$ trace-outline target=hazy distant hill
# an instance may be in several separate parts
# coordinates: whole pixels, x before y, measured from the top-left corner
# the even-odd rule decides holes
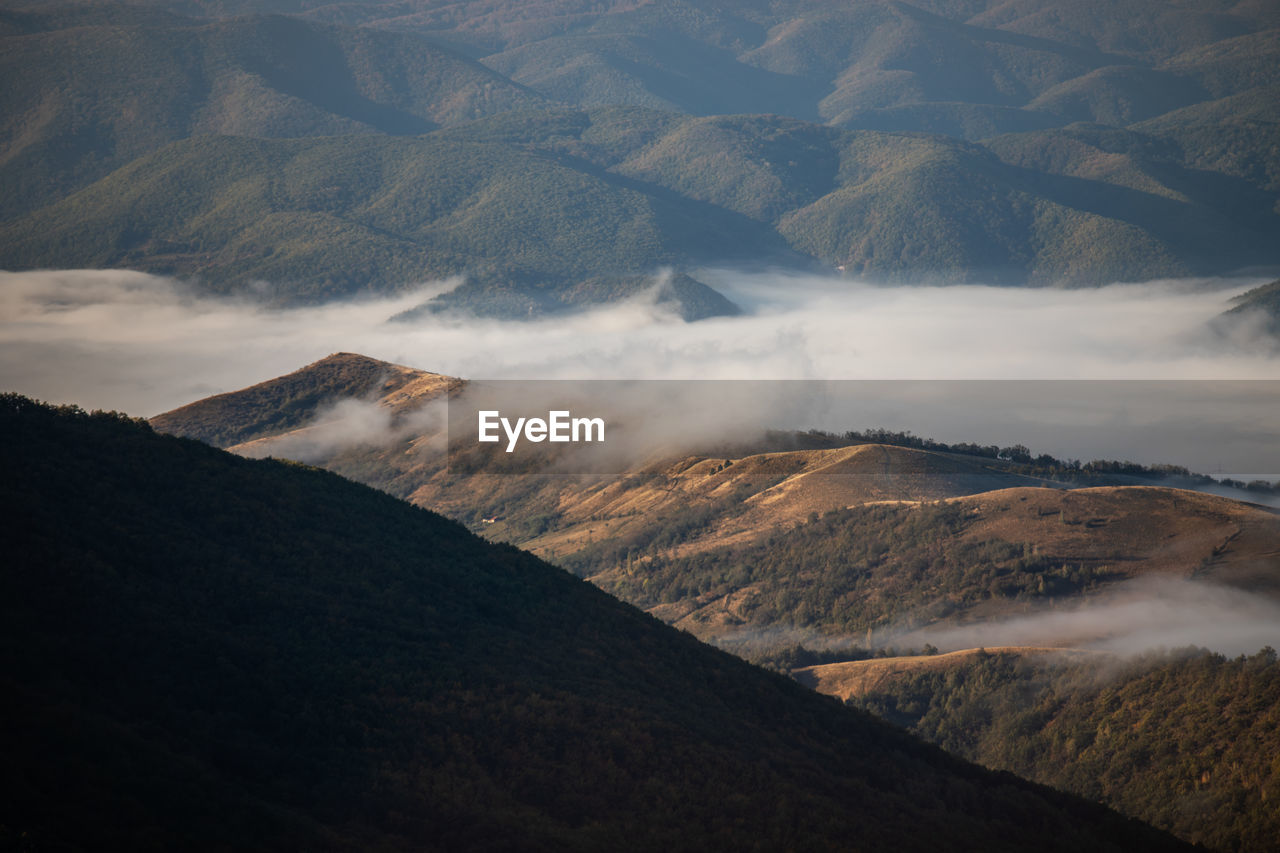
[[[1069,3],[1047,0],[938,2],[934,0],[841,2],[802,0],[724,4],[693,0],[583,4],[568,2],[372,2],[335,6],[321,0],[280,3],[160,0],[156,5],[195,14],[227,15],[267,7],[317,18],[418,33],[458,46],[508,77],[559,101],[586,106],[627,104],[675,109],[696,114],[778,113],[850,127],[946,132],[971,138],[1080,120],[1131,122],[1193,102],[1258,86],[1257,77],[1240,71],[1264,68],[1280,19],[1270,4],[1079,0]]]
[[[238,458],[189,440],[157,436],[141,421],[44,407],[11,395],[0,401],[0,509],[12,524],[0,577],[3,644],[5,788],[0,823],[4,840],[38,848],[331,849],[734,849],[1125,850],[1185,849],[1172,839],[1087,802],[970,766],[870,718],[707,647],[522,552],[485,543],[452,522],[314,468]]]
[[[414,35],[330,25],[277,16],[253,16],[204,23],[127,5],[43,5],[29,11],[0,11],[0,202],[0,219],[7,219],[53,201],[166,144],[195,135],[224,134],[259,137],[300,137],[360,133],[410,135],[509,109],[540,106],[543,99],[469,59]]]
[[[496,313],[519,314],[560,303],[558,295],[593,277],[656,271],[661,264],[749,258],[773,246],[779,255],[786,251],[782,239],[767,228],[732,212],[655,191],[650,187],[508,144],[456,141],[446,136],[404,137],[364,135],[294,140],[203,137],[177,143],[141,159],[62,202],[0,228],[0,262],[12,268],[40,266],[122,266],[176,274],[199,274],[204,289],[248,291],[251,281],[270,282],[255,293],[287,302],[330,298],[369,288],[385,289],[467,272],[480,287],[518,296],[520,311],[496,302]]]
[[[1100,132],[997,140],[995,151],[945,138],[839,130],[777,117],[690,118],[646,109],[514,113],[413,138],[372,135],[292,140],[201,137],[177,143],[139,159],[69,198],[0,226],[0,264],[8,268],[121,266],[199,277],[198,287],[294,301],[320,299],[463,273],[469,280],[444,303],[513,317],[634,293],[616,284],[670,265],[819,262],[826,269],[896,281],[978,281],[1082,284],[1212,272],[1228,257],[1233,267],[1268,259],[1271,213],[1264,190],[1232,192],[1234,178],[1192,175],[1157,143],[1130,134],[1115,140]]]
[[[821,266],[879,280],[1075,284],[1219,273],[1279,263],[1280,142],[1280,17],[1269,4],[1086,0],[799,2],[715,4],[698,0],[622,2],[371,2],[334,5],[316,0],[162,0],[132,5],[0,3],[0,222],[0,267],[127,266],[193,276],[217,290],[270,280],[276,298],[323,298],[465,272],[470,278],[448,305],[516,317],[635,294],[629,282],[667,265],[742,262]],[[301,149],[207,140],[207,135],[314,140],[305,164],[283,165]],[[261,188],[283,173],[284,191],[264,198]],[[369,137],[360,144],[326,138],[354,132]],[[395,159],[413,158],[412,186]],[[464,124],[459,134],[419,135]]]

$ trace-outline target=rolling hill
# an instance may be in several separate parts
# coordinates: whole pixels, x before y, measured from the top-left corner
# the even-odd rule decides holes
[[[832,695],[851,705],[871,696],[896,695],[899,689],[926,674],[966,673],[990,655],[1000,655],[1024,667],[1065,665],[1082,662],[1109,663],[1115,659],[1107,653],[1058,647],[1012,646],[995,646],[931,654],[893,656],[810,665],[795,668],[791,673],[797,680],[827,695]]]
[[[1257,287],[1237,297],[1237,304],[1222,315],[1221,319],[1234,320],[1257,317],[1264,327],[1274,335],[1280,335],[1280,280]]]
[[[6,840],[62,849],[155,846],[195,849],[632,849],[780,847],[859,849],[1176,850],[1182,843],[1085,801],[969,765],[789,681],[712,650],[524,553],[484,542],[452,522],[314,468],[234,457],[194,441],[157,435],[141,420],[44,406],[10,394],[0,402],[0,452],[7,475],[0,486],[0,508],[12,524],[3,583],[5,795],[0,820]]]
[[[704,638],[768,637],[770,629],[804,628],[829,637],[910,644],[914,629],[985,623],[1035,611],[1056,601],[1075,602],[1103,593],[1119,582],[1141,577],[1166,577],[1232,585],[1274,596],[1280,591],[1280,517],[1273,511],[1205,494],[1152,487],[1108,487],[1076,490],[1017,488],[929,503],[864,504],[830,512],[803,525],[744,544],[682,550],[664,539],[629,553],[625,543],[603,543],[567,562],[605,588]],[[1056,623],[1046,621],[1037,640],[1032,623],[1023,642],[1058,646],[1072,641]],[[1097,639],[1091,633],[1074,641]]]
[[[485,529],[490,536],[515,541],[545,557],[570,558],[603,542],[622,543],[671,538],[666,528],[680,519],[682,552],[752,541],[808,520],[811,515],[870,502],[928,501],[1018,486],[1044,486],[1054,481],[1016,472],[1006,460],[877,444],[822,441],[811,447],[779,449],[795,443],[785,434],[743,447],[705,453],[634,463],[617,478],[581,481],[538,477],[521,478],[483,469],[468,473],[447,470],[439,449],[426,433],[410,433],[369,448],[339,448],[319,462],[332,469],[475,525],[484,517],[502,516],[504,520]],[[285,376],[255,386],[206,398],[150,419],[159,431],[195,438],[248,456],[289,455],[289,448],[335,402],[352,399],[378,404],[392,417],[408,417],[445,393],[461,392],[464,381],[348,353],[337,353]],[[401,387],[424,392],[406,395]]]
[[[0,226],[3,263],[11,267],[46,266],[54,260],[85,267],[124,266],[177,275],[200,274],[199,287],[216,292],[262,293],[264,280],[268,298],[283,302],[318,301],[368,289],[385,290],[468,272],[471,284],[518,301],[515,306],[495,302],[492,311],[520,316],[562,304],[560,296],[588,279],[654,271],[661,265],[742,258],[771,245],[786,253],[780,237],[734,213],[674,198],[614,177],[505,144],[457,142],[444,137],[357,136],[294,140],[203,137],[176,143],[132,164],[63,201],[23,219]]]
[[[1175,477],[1161,485],[1107,465],[1061,470],[968,453],[812,435],[812,447],[711,449],[633,465],[614,477],[519,476],[494,468],[448,465],[430,430],[408,429],[359,446],[339,447],[306,458],[467,523],[491,539],[518,544],[677,626],[760,660],[793,643],[788,632],[798,631],[815,641],[884,643],[923,644],[919,629],[972,625],[1091,600],[1135,579],[1173,579],[1228,586],[1280,599],[1280,513],[1262,506],[1174,486],[1197,481]],[[307,424],[275,383],[190,405],[154,419],[156,427],[186,435],[222,436],[221,444],[248,455],[290,455]],[[330,379],[335,364],[356,364],[370,376],[391,376],[407,369],[340,354],[283,379],[279,388],[327,388],[330,399],[343,390]],[[1093,636],[1064,636],[1062,628],[1045,621],[1042,634],[1018,642],[1060,645],[1099,639]],[[432,374],[412,373],[440,393],[449,382]],[[320,394],[296,395],[316,413]],[[243,410],[256,412],[253,428],[241,429]]]
[[[1127,103],[1145,111],[1190,99],[1239,92],[1257,83],[1260,69],[1280,19],[1267,4],[1089,0],[997,2],[993,0],[833,3],[801,0],[723,4],[694,0],[584,4],[568,2],[361,3],[336,6],[318,1],[269,4],[254,1],[159,0],[151,5],[214,18],[267,8],[376,29],[413,32],[449,44],[549,98],[579,106],[632,105],[673,109],[693,114],[776,113],[843,126],[891,130],[949,129],[978,135],[995,126],[1002,132],[1076,119],[1133,121],[1133,115],[1115,107]]]

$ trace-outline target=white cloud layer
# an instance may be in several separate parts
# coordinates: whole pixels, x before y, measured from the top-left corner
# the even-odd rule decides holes
[[[1078,290],[1021,289],[973,286],[882,288],[811,276],[711,270],[699,275],[746,308],[746,316],[684,324],[650,303],[635,301],[568,316],[520,322],[432,317],[402,323],[388,319],[450,286],[440,282],[408,295],[290,309],[270,309],[241,301],[197,297],[169,279],[128,271],[59,271],[0,273],[0,387],[49,400],[151,415],[202,397],[278,376],[337,351],[351,351],[406,365],[467,378],[538,379],[1268,379],[1280,379],[1280,360],[1273,345],[1242,324],[1232,336],[1213,332],[1207,324],[1255,281],[1173,281]],[[1051,415],[1060,433],[1042,438],[1033,429],[1049,415],[1006,406],[996,426],[989,412],[925,406],[899,396],[878,408],[855,413],[836,411],[816,427],[836,429],[882,426],[948,440],[1029,444],[1033,450],[1083,458],[1108,456],[1273,474],[1270,460],[1171,457],[1147,446],[1143,416],[1066,401]],[[1259,411],[1237,396],[1213,423],[1190,423],[1186,441],[1203,444],[1206,433],[1243,436],[1256,445],[1271,441],[1270,431],[1248,436],[1271,400],[1258,401]],[[1071,436],[1073,426],[1083,433],[1112,432],[1112,453]]]

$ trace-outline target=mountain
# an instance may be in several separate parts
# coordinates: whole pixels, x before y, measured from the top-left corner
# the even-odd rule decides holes
[[[911,644],[914,630],[990,622],[1034,613],[1053,604],[1089,600],[1135,578],[1180,578],[1233,586],[1280,598],[1280,569],[1274,547],[1280,539],[1280,513],[1212,495],[1154,487],[1104,487],[1072,490],[1029,488],[1005,489],[933,503],[869,503],[831,512],[797,527],[748,542],[703,548],[680,546],[683,530],[628,550],[628,541],[604,542],[566,562],[591,576],[601,587],[705,638],[768,637],[769,630],[806,628],[819,638],[878,636],[880,641]],[[1024,642],[1058,646],[1072,640],[1057,623],[1028,624]],[[1074,641],[1096,639],[1089,632]]]
[[[769,659],[791,644],[796,630],[813,642],[872,642],[922,645],[920,630],[978,624],[1098,599],[1137,579],[1190,579],[1280,598],[1280,571],[1274,542],[1280,541],[1280,513],[1251,503],[1188,489],[1205,485],[1190,474],[1099,462],[1073,468],[980,447],[894,446],[892,436],[777,435],[752,445],[681,452],[627,466],[612,478],[518,475],[455,457],[446,465],[438,425],[407,421],[404,430],[386,429],[369,441],[309,441],[307,430],[343,432],[341,423],[325,422],[321,393],[298,394],[299,406],[268,384],[199,402],[152,419],[157,429],[209,438],[244,455],[301,457],[467,523],[491,539],[518,544],[703,639],[729,645],[752,659]],[[355,362],[372,378],[408,369],[339,354],[282,379],[284,387],[323,388],[330,402],[346,391],[329,379],[336,364]],[[1046,621],[1040,636],[1026,640],[1052,646],[1096,637],[1067,637]],[[414,372],[438,394],[458,381]],[[379,394],[353,386],[348,395],[373,402]],[[255,412],[254,426],[245,430],[240,411]]]
[[[1018,486],[1062,485],[1047,477],[1020,473],[1007,461],[986,457],[877,444],[815,439],[810,447],[783,433],[750,445],[691,455],[686,453],[632,465],[615,478],[577,480],[558,477],[512,477],[500,471],[448,469],[428,423],[370,447],[335,446],[311,461],[477,526],[484,517],[503,517],[485,530],[488,536],[516,542],[546,558],[605,561],[603,548],[625,549],[671,536],[670,525],[682,525],[681,548],[696,550],[753,541],[808,520],[809,516],[868,502],[936,500]],[[463,388],[464,381],[340,352],[277,379],[200,400],[150,419],[158,431],[194,438],[248,456],[290,456],[335,404],[348,399],[375,404],[391,418],[411,419],[431,401]],[[408,396],[399,390],[402,386],[424,392]]]
[[[6,778],[0,826],[7,842],[66,849],[155,846],[207,849],[611,849],[787,847],[831,849],[1175,850],[1182,844],[1093,804],[963,763],[889,726],[701,644],[522,552],[485,543],[453,522],[314,468],[239,458],[190,440],[157,435],[141,420],[44,406],[10,394],[0,404],[0,447],[6,476],[0,486],[0,510],[12,523],[1,580]]]
[[[869,503],[933,501],[1016,485],[1041,485],[1045,482],[973,458],[876,444],[863,444],[825,449],[784,451],[735,455],[732,459],[709,455],[684,456],[631,470],[616,479],[580,484],[551,484],[554,490],[540,501],[526,493],[517,505],[484,505],[471,495],[489,495],[498,502],[508,498],[508,490],[484,472],[471,475],[477,482],[472,489],[433,477],[413,490],[410,499],[422,505],[446,507],[467,519],[475,511],[504,518],[489,531],[491,536],[515,535],[522,546],[592,576],[632,554],[638,558],[652,549],[687,554],[759,541],[829,511]],[[551,512],[555,516],[548,532],[528,538],[520,535],[533,517]]]
[[[200,137],[172,144],[49,206],[0,225],[0,263],[10,269],[58,266],[135,268],[197,278],[194,287],[286,302],[313,301],[465,274],[466,281],[433,305],[517,317],[636,295],[660,268],[772,263],[900,282],[1091,283],[1204,273],[1268,260],[1273,212],[1264,189],[1233,193],[1234,179],[1195,177],[1155,142],[1081,131],[1066,138],[1023,135],[991,149],[945,138],[834,129],[776,117],[689,118],[645,110],[513,113],[412,138],[373,134],[288,140]],[[696,315],[732,313],[699,284]],[[1133,164],[1096,169],[1098,161]]]
[[[922,658],[858,662],[833,667],[897,670],[889,676],[861,680],[850,671],[838,688],[819,672],[819,690],[844,693],[855,706],[874,711],[967,758],[1097,800],[1214,850],[1262,853],[1272,849],[1280,827],[1272,802],[1280,793],[1280,772],[1275,765],[1280,703],[1280,666],[1272,649],[1232,659],[1198,650],[1148,655],[1127,661],[1104,655],[1055,656],[1019,650],[991,649]]]
[[[327,299],[462,275],[466,282],[428,309],[522,317],[639,296],[665,266],[690,275],[699,265],[778,265],[885,281],[1085,285],[1274,267],[1280,205],[1276,57],[1280,55],[1280,19],[1267,4],[1077,0],[1068,6],[1041,0],[712,3],[705,0],[647,0],[586,5],[568,0],[329,4],[299,0],[164,0],[124,5],[15,2],[0,4],[0,106],[0,267],[130,267],[190,277],[197,287],[283,302]],[[733,312],[699,286],[677,313],[701,317]]]
[[[1268,4],[1077,0],[1069,4],[1039,0],[1000,2],[991,0],[835,3],[792,0],[727,4],[698,1],[580,3],[460,2],[447,5],[424,1],[335,5],[319,2],[273,3],[272,8],[323,20],[417,33],[464,50],[508,78],[561,102],[581,106],[636,105],[697,114],[774,113],[846,127],[884,130],[946,132],[974,139],[1003,132],[1058,126],[1074,120],[1128,123],[1154,113],[1258,85],[1280,21]],[[155,6],[217,17],[264,8],[257,0],[194,2],[161,1]]]
[[[1,262],[11,268],[67,264],[86,267],[123,266],[176,275],[199,275],[197,286],[207,291],[244,293],[283,302],[316,301],[370,289],[386,290],[467,272],[469,288],[484,288],[494,299],[490,312],[519,316],[572,301],[589,301],[589,292],[566,295],[587,280],[656,271],[659,266],[759,257],[771,247],[785,255],[783,240],[767,228],[731,212],[679,198],[589,167],[506,144],[461,142],[442,136],[400,137],[361,135],[293,140],[203,137],[176,143],[139,160],[57,204],[0,227]],[[455,303],[470,291],[466,288],[450,297]]]
[[[41,5],[0,13],[0,187],[0,221],[52,202],[167,144],[190,137],[216,134],[276,138],[366,133],[411,135],[505,110],[542,106],[544,99],[462,55],[415,35],[306,21],[277,15],[250,15],[215,21],[198,21],[133,5]]]
[[[195,439],[214,446],[227,447],[267,438],[308,426],[327,405],[350,399],[374,401],[394,416],[410,411],[459,387],[461,380],[388,363],[351,353],[335,353],[288,375],[268,380],[246,389],[212,396],[152,418],[149,422],[157,431]]]

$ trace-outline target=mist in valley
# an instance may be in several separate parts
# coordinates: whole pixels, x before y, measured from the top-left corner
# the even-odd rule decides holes
[[[1075,647],[1126,655],[1138,654],[1154,649],[1177,649],[1190,646],[1203,647],[1228,656],[1250,654],[1265,646],[1280,648],[1280,602],[1242,589],[1179,578],[1149,577],[1132,580],[1085,599],[1036,609],[1010,618],[965,625],[927,627],[911,631],[890,632],[884,644],[918,649],[929,643],[944,651],[982,647],[1021,646]]]
[[[699,275],[744,308],[744,316],[687,323],[649,295],[572,314],[511,321],[419,313],[413,321],[391,320],[459,282],[434,282],[401,294],[288,309],[267,308],[248,300],[197,296],[180,282],[133,271],[0,272],[0,387],[44,399],[147,416],[290,372],[335,351],[347,351],[430,371],[472,379],[763,380],[876,380],[853,403],[828,397],[805,406],[773,404],[710,405],[693,397],[665,419],[679,430],[703,435],[766,428],[833,430],[888,428],[951,442],[1020,443],[1062,458],[1109,458],[1180,464],[1212,474],[1280,471],[1280,462],[1266,455],[1276,444],[1268,416],[1276,402],[1258,386],[1231,383],[1280,376],[1275,341],[1247,319],[1227,326],[1214,321],[1234,296],[1258,283],[1253,279],[1163,281],[1074,290],[970,286],[880,287],[839,279],[779,272],[701,271]],[[343,412],[326,412],[319,445],[340,445],[343,422],[358,443],[397,433],[354,406]],[[1099,380],[1156,380],[1109,397]],[[1172,396],[1161,380],[1198,380]],[[995,380],[948,387],[953,380]],[[1043,380],[1086,380],[1046,385]]]

